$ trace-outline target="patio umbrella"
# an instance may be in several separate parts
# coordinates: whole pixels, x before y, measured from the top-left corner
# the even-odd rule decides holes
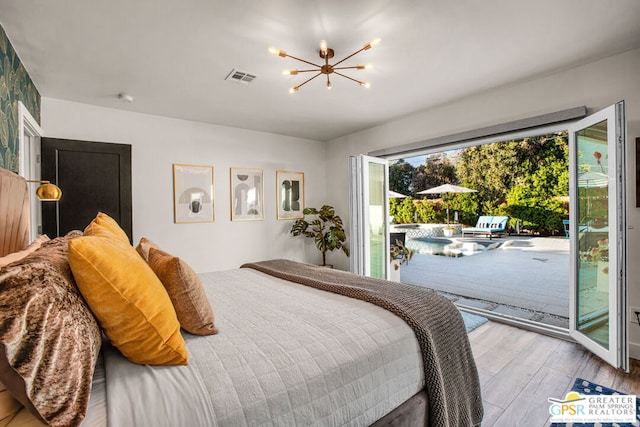
[[[588,188],[603,187],[608,186],[609,180],[608,175],[600,172],[585,172],[578,177],[578,185],[584,187]]]
[[[409,197],[405,195],[394,191],[393,190],[389,190],[388,193],[388,197],[391,198],[404,198]]]
[[[587,200],[587,218],[590,219],[591,215],[591,206],[589,194],[589,188],[600,188],[607,187],[609,183],[609,178],[607,174],[599,172],[585,172],[578,177],[578,187],[582,187],[586,189],[585,190]]]
[[[476,192],[478,191],[464,187],[451,184],[444,184],[442,185],[418,192],[417,194],[435,194],[458,193],[467,193]],[[449,222],[449,210],[448,201],[445,200],[446,204],[447,220],[447,225]]]

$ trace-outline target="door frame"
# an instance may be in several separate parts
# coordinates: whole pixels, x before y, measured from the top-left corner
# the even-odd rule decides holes
[[[39,167],[40,161],[40,139],[43,135],[42,129],[38,123],[23,103],[18,100],[18,137],[19,167],[18,174],[29,180],[40,180],[41,172]],[[32,241],[42,232],[42,228],[41,224],[42,218],[40,206],[41,202],[37,197],[34,191],[29,191],[30,239]]]
[[[571,256],[569,294],[569,334],[571,338],[611,365],[629,371],[629,354],[627,288],[626,266],[627,262],[626,237],[626,172],[625,155],[626,125],[624,100],[598,111],[570,125],[568,129],[569,136],[570,174],[570,250]],[[607,152],[609,160],[608,222],[609,260],[608,314],[609,318],[608,347],[607,349],[578,330],[578,276],[579,254],[578,241],[579,237],[577,165],[578,159],[576,134],[581,130],[607,120]]]
[[[350,266],[351,272],[362,275],[371,276],[371,235],[370,231],[371,217],[369,208],[370,204],[369,169],[368,165],[372,163],[382,165],[384,169],[383,190],[383,213],[382,217],[383,237],[383,257],[381,269],[384,273],[384,278],[390,280],[390,267],[388,255],[390,249],[389,228],[389,208],[388,195],[389,183],[388,160],[361,154],[350,158],[350,166],[351,170],[350,189],[351,193],[350,202],[350,212],[351,224],[350,231],[351,247]]]

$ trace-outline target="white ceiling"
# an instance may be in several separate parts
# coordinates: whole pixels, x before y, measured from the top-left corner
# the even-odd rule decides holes
[[[272,0],[177,0],[22,0],[0,2],[0,22],[42,96],[165,116],[327,141],[411,113],[495,87],[549,73],[605,57],[640,46],[640,1],[636,0]],[[280,71],[304,64],[268,54],[268,46],[275,46],[301,58],[318,63],[318,42],[325,38],[340,60],[377,36],[382,38],[382,44],[356,56],[345,64],[374,63],[374,70],[352,71],[348,74],[371,83],[369,90],[338,76],[332,77],[333,90],[327,91],[321,77],[302,87],[297,94],[289,94],[287,89],[305,80],[303,75],[283,77]],[[259,76],[248,87],[224,80],[233,67]],[[116,98],[119,91],[133,95],[135,102],[127,105]]]

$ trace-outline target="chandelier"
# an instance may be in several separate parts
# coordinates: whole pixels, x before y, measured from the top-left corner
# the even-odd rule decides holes
[[[271,47],[268,52],[284,58],[288,57],[315,67],[312,69],[292,69],[283,71],[282,75],[297,75],[301,73],[315,73],[314,75],[302,83],[291,88],[289,92],[294,93],[298,91],[300,87],[323,74],[326,75],[326,86],[329,91],[332,87],[329,75],[335,74],[355,82],[362,86],[369,88],[370,84],[364,81],[358,80],[342,73],[341,70],[355,69],[357,70],[370,69],[374,67],[370,65],[338,66],[360,52],[370,49],[380,43],[381,39],[376,38],[357,51],[347,56],[334,64],[330,64],[329,60],[334,57],[334,49],[328,48],[326,40],[321,40],[320,44],[319,55],[324,61],[323,65],[318,64],[295,57],[282,50]]]

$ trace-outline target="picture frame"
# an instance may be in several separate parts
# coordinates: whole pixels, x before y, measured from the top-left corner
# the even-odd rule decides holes
[[[207,166],[187,164],[173,164],[174,194],[174,224],[186,223],[215,222],[214,201],[214,170],[213,166]]]
[[[264,220],[264,189],[263,170],[255,168],[230,168],[230,173],[231,221],[241,221]]]
[[[281,170],[276,170],[276,185],[277,217],[278,220],[286,220],[301,219],[305,217],[303,211],[305,206],[304,199],[304,172],[297,172]]]

